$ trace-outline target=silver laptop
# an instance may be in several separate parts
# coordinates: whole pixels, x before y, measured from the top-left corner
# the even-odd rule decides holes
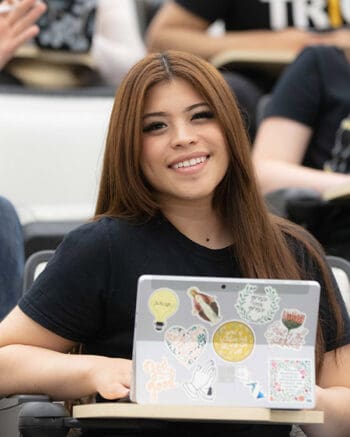
[[[315,365],[315,347],[320,289],[318,282],[312,281],[272,280],[178,276],[143,275],[139,279],[138,285],[133,353],[133,363],[134,367],[131,400],[141,404],[164,404],[260,407],[297,409],[314,407]]]

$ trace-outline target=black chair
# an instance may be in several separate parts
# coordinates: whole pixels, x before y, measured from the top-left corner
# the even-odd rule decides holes
[[[349,314],[350,314],[350,261],[341,257],[329,255],[327,256],[327,260],[332,270],[343,298],[346,307]]]
[[[23,279],[23,293],[25,293],[30,287],[36,278],[41,272],[45,268],[46,264],[52,256],[54,254],[54,250],[43,250],[34,253],[30,255],[25,264],[24,274]]]
[[[43,250],[55,250],[59,243],[63,240],[64,236],[77,227],[83,224],[83,221],[71,220],[62,221],[54,220],[52,221],[35,221],[28,223],[23,226],[23,237],[25,249],[25,255],[28,259],[31,255]]]

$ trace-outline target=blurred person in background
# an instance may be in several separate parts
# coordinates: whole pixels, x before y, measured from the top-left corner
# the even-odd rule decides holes
[[[350,119],[348,119],[350,112],[350,49],[343,50],[333,46],[314,46],[305,49],[284,72],[278,81],[264,111],[264,117],[259,128],[253,149],[253,158],[261,189],[264,193],[283,188],[308,188],[322,193],[328,188],[344,184],[350,185]]]
[[[0,3],[0,84],[12,83],[19,83],[16,79],[4,72],[3,68],[12,57],[20,46],[33,38],[39,33],[39,27],[35,24],[39,17],[45,12],[46,8],[45,4],[36,0],[24,0],[15,2],[10,0]]]
[[[165,3],[151,24],[147,36],[147,44],[150,51],[158,51],[175,49],[188,51],[209,60],[221,52],[229,50],[241,50],[265,53],[267,51],[288,51],[295,55],[306,46],[317,44],[326,44],[340,46],[350,46],[350,29],[346,28],[350,21],[348,2],[309,0],[247,0],[243,1],[221,0],[173,0]],[[275,79],[266,70],[249,68],[235,72],[225,72],[225,77],[237,96],[239,104],[247,114],[247,122],[252,137],[255,131],[255,109],[258,101],[262,94],[270,91]],[[206,31],[210,25],[218,19],[224,21],[226,32],[219,36],[213,36]]]
[[[141,28],[138,19],[136,0],[99,0],[98,5],[95,23],[95,29],[92,44],[92,54],[96,67],[101,75],[107,83],[114,86],[118,86],[124,76],[131,66],[144,56],[146,51],[141,32]]]
[[[144,56],[146,51],[141,32],[141,19],[138,13],[139,7],[138,0],[46,0],[47,11],[40,19],[38,23],[40,30],[33,40],[35,49],[31,56],[27,56],[26,60],[16,65],[12,65],[7,69],[26,86],[50,89],[70,89],[86,87],[90,88],[93,94],[102,87],[111,86],[109,93],[114,94],[114,89],[120,82],[123,76],[135,62]]]
[[[24,267],[24,246],[22,232],[22,228],[16,211],[12,204],[5,198],[0,196],[0,320],[15,306],[22,293],[22,283]]]

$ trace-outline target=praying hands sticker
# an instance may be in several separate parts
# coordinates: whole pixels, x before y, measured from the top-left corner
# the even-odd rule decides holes
[[[197,365],[193,372],[191,381],[183,383],[183,388],[185,392],[190,398],[195,399],[200,398],[206,400],[211,400],[214,398],[214,394],[213,385],[216,379],[217,374],[217,370],[214,361],[210,360],[205,366]]]
[[[264,334],[270,346],[278,346],[282,348],[289,348],[297,350],[301,349],[305,342],[305,338],[309,331],[303,326],[306,319],[306,314],[296,309],[284,309],[281,316],[281,320],[275,322],[270,325]]]
[[[248,322],[262,325],[272,321],[276,312],[279,308],[278,304],[280,299],[275,288],[268,286],[264,286],[264,294],[256,294],[257,286],[255,285],[247,284],[243,289],[239,291],[237,302],[235,306],[240,318]]]

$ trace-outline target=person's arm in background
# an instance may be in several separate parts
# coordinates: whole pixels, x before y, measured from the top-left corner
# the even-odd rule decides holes
[[[146,51],[140,32],[134,1],[128,0],[99,0],[96,18],[95,27],[92,45],[92,54],[97,68],[100,73],[107,82],[112,85],[117,86],[123,77],[132,65],[145,55]]]
[[[0,14],[0,70],[5,66],[8,61],[12,58],[18,48],[23,44],[38,34],[39,30],[38,26],[35,23],[40,16],[46,11],[46,5],[42,2],[37,2],[37,0],[21,0],[11,11]]]
[[[313,44],[319,43],[319,35],[306,31],[293,28],[289,28],[279,31],[264,30],[234,31],[230,31],[221,36],[213,36],[207,33],[206,31],[210,23],[204,19],[194,14],[172,1],[163,6],[152,21],[149,27],[146,37],[147,48],[151,51],[160,51],[168,49],[175,49],[188,51],[208,59],[223,51],[233,49],[243,49],[266,52],[266,47],[270,50],[285,50],[297,53],[305,46]]]
[[[321,192],[333,186],[350,183],[350,175],[326,172],[320,169],[322,164],[311,168],[302,165],[307,150],[313,133],[313,129],[320,128],[324,115],[328,122],[326,143],[334,141],[338,126],[331,116],[337,109],[336,103],[332,103],[333,110],[329,108],[329,101],[327,96],[339,87],[339,75],[344,78],[344,71],[339,71],[348,67],[340,52],[335,47],[312,47],[303,51],[297,58],[285,71],[277,83],[270,100],[265,110],[266,117],[259,127],[253,147],[253,160],[261,190],[265,193],[282,188],[309,188]],[[311,151],[314,157],[319,156],[325,151],[315,150]],[[329,154],[334,144],[329,143]],[[339,101],[338,106],[344,105],[344,101]]]
[[[343,184],[350,184],[350,175],[337,173],[325,172],[325,171],[302,166],[302,161],[312,134],[312,129],[308,126],[294,120],[282,117],[270,117],[263,121],[258,130],[253,149],[253,160],[260,187],[264,194],[278,189],[291,187],[296,188],[308,188],[321,192],[333,186]]]

